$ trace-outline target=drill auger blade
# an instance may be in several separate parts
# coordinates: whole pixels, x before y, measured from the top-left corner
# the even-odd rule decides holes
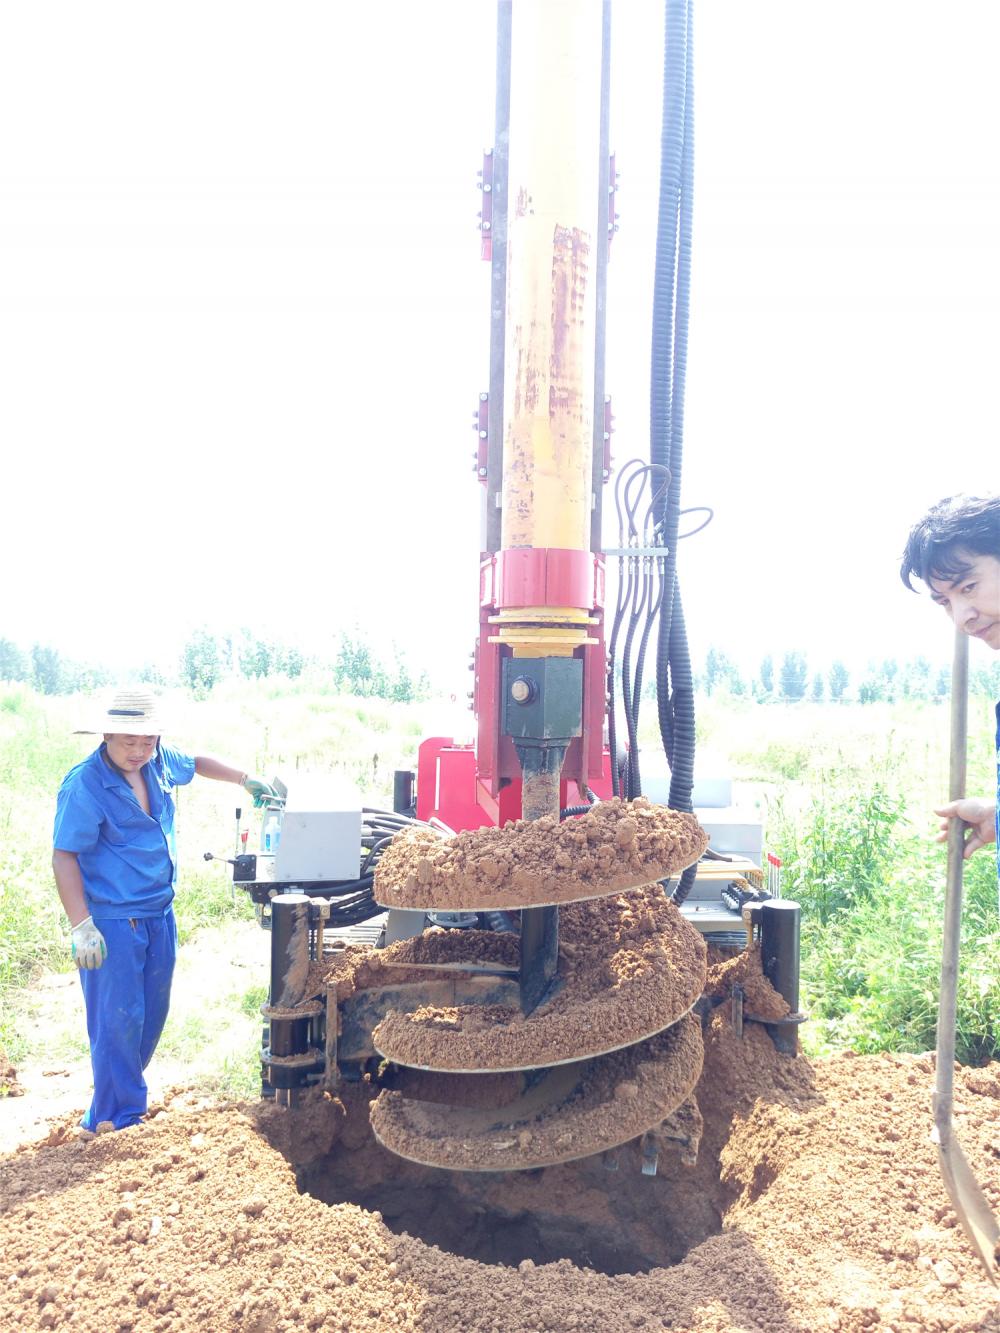
[[[701,1073],[703,1052],[700,1022],[690,1015],[670,1029],[646,1041],[598,1058],[542,1070],[521,1095],[498,1107],[487,1108],[406,1097],[403,1093],[383,1091],[371,1107],[371,1124],[377,1140],[394,1154],[425,1165],[463,1171],[501,1171],[534,1169],[596,1154],[625,1143],[656,1127],[689,1097]]]
[[[676,874],[702,857],[709,839],[692,814],[655,805],[642,798],[629,802],[614,798],[580,816],[560,822],[557,815],[518,821],[505,827],[469,830],[447,839],[426,828],[407,829],[396,836],[379,861],[374,884],[375,898],[383,906],[430,911],[528,909],[590,900],[632,890]]]
[[[500,979],[477,999],[466,984],[459,999],[442,984],[433,992],[427,987],[434,973],[426,970],[410,1002],[401,991],[377,1010],[368,1002],[373,1044],[379,1054],[395,1063],[417,1068],[476,1072],[534,1068],[590,1058],[645,1039],[679,1021],[701,996],[705,979],[705,946],[699,934],[654,884],[600,908],[582,903],[560,909],[560,961],[556,981],[540,1004],[526,1015],[510,978],[503,986]],[[491,958],[514,959],[517,937],[492,937],[486,932],[450,931],[427,936],[419,945],[398,944],[367,962],[363,993],[377,995],[387,972],[395,983],[410,956],[450,963],[475,960],[488,945]],[[589,958],[597,940],[607,959],[593,966]]]

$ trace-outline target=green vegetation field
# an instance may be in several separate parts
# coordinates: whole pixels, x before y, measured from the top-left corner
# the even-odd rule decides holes
[[[59,903],[51,871],[51,836],[56,794],[65,772],[92,750],[100,738],[71,733],[89,717],[87,696],[40,695],[25,684],[0,685],[0,1045],[15,1063],[32,1056],[39,1038],[26,1014],[27,992],[40,975],[49,970],[71,970],[68,926]],[[268,776],[300,768],[340,773],[376,802],[391,805],[392,770],[413,763],[420,738],[436,728],[432,706],[337,694],[306,674],[296,679],[235,680],[219,684],[205,700],[182,690],[166,693],[165,709],[176,722],[170,739],[189,752],[211,754]],[[256,847],[260,816],[234,786],[197,779],[178,793],[179,880],[176,910],[182,944],[202,928],[253,919],[247,896],[231,888],[228,867],[202,859],[206,851],[230,857],[235,846],[235,808],[242,805],[244,824],[250,826],[249,847]],[[182,1052],[182,1035],[168,1028],[163,1041]],[[247,997],[245,1007],[254,1014],[262,996]],[[52,1058],[52,1042],[46,1046],[46,1058]]]
[[[804,702],[760,705],[733,697],[699,701],[700,756],[716,758],[715,773],[729,771],[760,804],[769,848],[784,859],[782,891],[803,907],[803,1006],[814,1020],[803,1031],[804,1046],[815,1054],[835,1049],[920,1051],[934,1046],[942,937],[945,853],[935,840],[939,823],[932,809],[948,798],[948,706],[927,700],[829,706]],[[1000,1051],[1000,937],[995,849],[990,847],[966,862],[963,949],[960,979],[958,1053],[961,1060],[977,1064]],[[993,700],[979,694],[970,698],[968,792],[985,796],[995,793]]]
[[[922,1050],[934,1045],[945,855],[933,840],[937,822],[930,811],[947,793],[947,707],[930,700],[838,705],[780,701],[765,704],[719,692],[698,700],[699,772],[733,777],[741,803],[756,805],[765,823],[767,845],[784,860],[783,891],[803,905],[803,1005],[813,1018],[802,1034],[808,1050]],[[422,736],[449,733],[455,706],[430,700],[418,704],[340,694],[307,671],[295,679],[224,680],[204,699],[180,689],[167,695],[167,712],[177,721],[170,738],[191,751],[213,754],[266,775],[302,768],[341,772],[373,803],[389,804],[393,769],[412,765]],[[86,715],[86,697],[42,695],[21,684],[0,686],[0,1040],[15,1062],[31,1056],[34,1036],[24,1018],[26,993],[45,970],[70,970],[67,929],[52,882],[50,834],[56,792],[64,772],[91,750],[97,738],[70,734]],[[225,867],[202,860],[205,850],[228,856],[234,848],[236,789],[200,780],[179,793],[180,882],[177,911],[183,941],[205,927],[251,919],[247,900],[232,890]],[[988,850],[968,863],[959,1040],[959,1058],[976,1063],[996,1055],[1000,1046],[1000,940],[995,861]],[[970,793],[993,791],[994,773],[991,701],[977,696],[970,707]],[[235,1000],[252,1016],[261,997],[257,986]],[[254,846],[255,819],[243,806]]]

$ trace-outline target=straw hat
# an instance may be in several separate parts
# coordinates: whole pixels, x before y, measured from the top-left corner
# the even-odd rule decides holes
[[[139,686],[120,689],[115,692],[104,711],[95,718],[93,725],[76,729],[76,734],[112,734],[158,736],[162,734],[164,726],[157,699],[150,689]]]

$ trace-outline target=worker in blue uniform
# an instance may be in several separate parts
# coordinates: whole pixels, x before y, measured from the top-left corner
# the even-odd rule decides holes
[[[268,783],[210,757],[187,755],[161,742],[162,724],[155,695],[146,688],[118,690],[103,714],[81,733],[103,733],[103,743],[65,776],[58,795],[54,832],[53,868],[59,895],[71,927],[72,955],[80,970],[92,1057],[94,1096],[81,1124],[88,1133],[109,1122],[116,1130],[140,1122],[148,1106],[144,1071],[155,1049],[167,1017],[177,941],[173,908],[177,869],[173,788],[189,783],[196,774],[242,786],[258,805],[274,795]]]
[[[954,496],[944,499],[930,509],[910,531],[900,571],[904,584],[912,589],[912,576],[918,576],[927,586],[932,600],[944,609],[957,628],[1000,652],[1000,495],[981,497]],[[940,841],[946,841],[949,822],[956,817],[966,825],[964,858],[968,858],[981,848],[996,842],[1000,875],[1000,701],[996,706],[997,793],[993,798],[973,797],[951,802],[934,812],[942,817]]]

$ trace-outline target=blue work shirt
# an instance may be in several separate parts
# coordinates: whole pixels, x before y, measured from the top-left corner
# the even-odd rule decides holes
[[[147,816],[124,777],[106,762],[104,743],[66,775],[58,794],[54,833],[54,848],[78,855],[88,909],[95,918],[123,919],[160,916],[173,900],[176,875],[175,809],[171,791],[175,786],[190,783],[195,771],[195,759],[161,744],[142,769],[151,811]]]

